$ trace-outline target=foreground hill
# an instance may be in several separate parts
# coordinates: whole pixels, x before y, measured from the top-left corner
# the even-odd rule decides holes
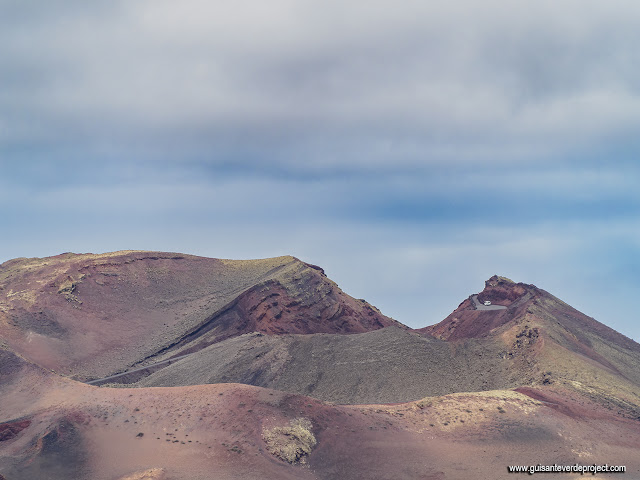
[[[306,479],[311,480],[374,479],[459,480],[473,478],[510,479],[507,465],[599,464],[626,465],[626,478],[640,478],[640,422],[620,416],[565,389],[550,386],[521,393],[509,390],[454,394],[395,405],[342,406],[321,402],[313,398],[239,384],[224,384],[166,388],[102,388],[89,386],[42,371],[30,371],[24,380],[4,389],[0,413],[0,475],[9,480],[55,479],[112,480]],[[584,477],[578,473],[561,477],[573,480]]]
[[[147,362],[151,363],[177,355],[192,352],[224,339],[250,332],[259,332],[267,334],[360,333],[398,324],[364,301],[354,299],[343,292],[319,268],[289,256],[262,260],[232,261],[160,252],[116,252],[102,255],[83,255],[67,254],[41,259],[16,259],[0,265],[0,337],[13,351],[46,368],[81,379],[107,376]]]

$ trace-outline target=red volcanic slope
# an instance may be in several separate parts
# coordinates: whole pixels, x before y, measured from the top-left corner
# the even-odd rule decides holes
[[[424,334],[432,335],[452,343],[458,348],[478,342],[495,345],[502,351],[498,354],[523,385],[544,384],[562,384],[579,391],[593,400],[618,409],[619,413],[634,417],[640,415],[637,401],[640,384],[640,345],[632,340],[578,311],[547,292],[532,285],[517,283],[502,277],[494,276],[486,282],[485,289],[477,296],[480,302],[487,300],[507,307],[501,310],[484,310],[476,308],[473,296],[466,300],[441,323],[419,330]]]
[[[346,295],[320,269],[289,256],[260,260],[232,261],[171,253],[130,251],[96,255],[65,254],[41,259],[16,259],[0,265],[0,336],[13,351],[46,368],[80,378],[108,376],[144,361],[155,361],[159,351],[164,357],[196,350],[226,338],[254,331],[270,334],[293,333],[358,333],[398,324],[367,303]]]
[[[523,316],[532,300],[541,296],[543,292],[534,286],[520,283],[515,283],[503,277],[494,276],[485,282],[485,288],[478,296],[478,301],[482,303],[487,300],[491,301],[493,305],[499,305],[509,307],[504,310],[476,310],[471,296],[462,302],[451,314],[438,324],[422,328],[418,330],[444,340],[458,340],[466,338],[474,338],[486,336],[493,330],[505,324],[514,318]]]
[[[437,324],[419,329],[418,331],[448,341],[486,337],[507,324],[528,320],[532,323],[541,322],[554,328],[560,327],[585,344],[589,344],[586,334],[594,336],[631,350],[640,352],[640,345],[609,327],[582,313],[545,291],[533,285],[514,282],[506,278],[495,275],[485,282],[485,289],[476,296],[481,304],[487,299],[494,305],[507,306],[505,310],[480,310],[475,307],[471,296],[465,300],[447,317]]]

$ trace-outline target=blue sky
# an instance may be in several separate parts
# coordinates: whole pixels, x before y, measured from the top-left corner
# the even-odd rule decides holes
[[[0,262],[14,257],[136,249],[168,250],[222,258],[254,258],[291,254],[321,266],[348,294],[365,298],[405,324],[418,328],[441,320],[494,273],[539,286],[638,341],[640,336],[635,305],[640,288],[640,188],[640,5],[631,1],[450,2],[293,0],[218,2],[200,0],[96,1],[0,2]]]

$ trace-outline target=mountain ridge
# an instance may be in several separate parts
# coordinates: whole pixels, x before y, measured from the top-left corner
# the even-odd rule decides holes
[[[267,334],[329,332],[356,333],[398,324],[367,303],[353,299],[327,278],[322,269],[289,256],[258,260],[226,260],[163,252],[125,251],[103,254],[66,254],[40,259],[17,259],[0,264],[0,334],[15,351],[44,367],[81,378],[94,378],[117,373],[146,362],[154,362],[199,349],[226,338],[256,330]]]

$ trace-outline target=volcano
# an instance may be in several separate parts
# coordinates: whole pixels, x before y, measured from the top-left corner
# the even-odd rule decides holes
[[[400,324],[384,315],[365,301],[354,299],[343,292],[319,268],[292,257],[280,257],[262,260],[233,261],[159,252],[116,252],[102,255],[83,255],[67,254],[41,259],[16,259],[0,265],[0,335],[11,349],[45,368],[82,380],[112,375],[136,367],[196,351],[221,340],[251,332],[268,334],[297,333],[359,333]]]
[[[319,267],[289,256],[260,260],[221,260],[174,253],[129,251],[104,254],[66,254],[40,259],[15,259],[0,266],[0,478],[15,480],[40,478],[117,480],[156,479],[420,479],[513,478],[509,465],[625,465],[627,478],[640,478],[640,345],[578,311],[542,289],[495,275],[486,281],[483,291],[468,296],[445,320],[415,331],[387,316],[366,301],[348,296]]]
[[[607,396],[606,392],[616,392],[610,400],[624,398],[623,405],[629,405],[631,416],[640,416],[640,411],[635,406],[635,389],[640,383],[640,345],[632,340],[575,309],[549,293],[532,285],[516,283],[504,277],[492,276],[486,283],[483,291],[464,300],[456,310],[440,323],[418,330],[423,334],[436,337],[453,344],[462,344],[471,339],[502,345],[501,357],[512,364],[508,370],[528,380],[531,385],[559,383],[583,390],[591,395]],[[504,308],[497,310],[486,310],[477,304],[486,300]]]

